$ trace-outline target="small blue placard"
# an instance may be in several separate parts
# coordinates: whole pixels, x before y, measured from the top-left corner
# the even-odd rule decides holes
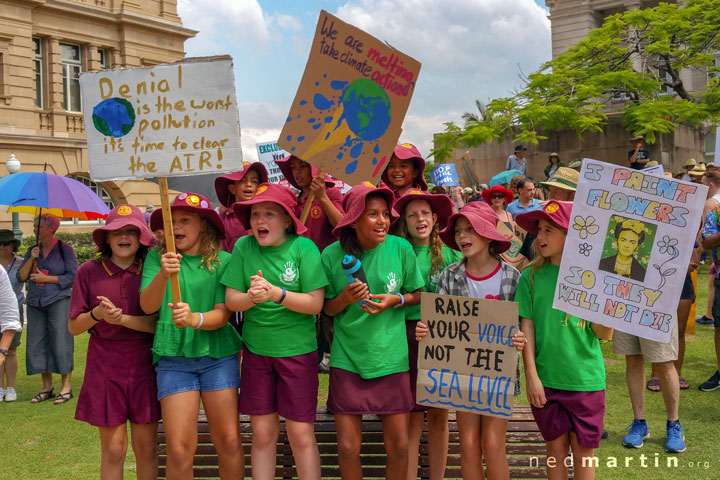
[[[439,164],[430,172],[430,178],[432,183],[437,186],[460,186],[459,178],[455,164]]]

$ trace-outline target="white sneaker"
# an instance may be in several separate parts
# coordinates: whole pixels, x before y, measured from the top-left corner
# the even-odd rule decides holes
[[[2,402],[5,396],[5,389],[1,388],[0,389],[0,402]]]
[[[5,394],[4,401],[7,402],[13,402],[17,400],[17,394],[14,388],[15,387],[9,387],[5,390]]]

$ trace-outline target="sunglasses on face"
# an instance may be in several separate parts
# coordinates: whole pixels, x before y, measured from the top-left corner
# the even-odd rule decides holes
[[[0,242],[0,247],[8,246],[13,245],[14,242],[10,241],[8,242]]]
[[[492,199],[504,199],[505,197],[505,195],[501,194],[494,194],[489,197]]]

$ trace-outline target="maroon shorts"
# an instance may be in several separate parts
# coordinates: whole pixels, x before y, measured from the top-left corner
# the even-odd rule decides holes
[[[412,409],[414,402],[410,391],[409,372],[402,372],[371,379],[364,379],[358,374],[331,366],[329,378],[329,392],[327,406],[330,411],[335,414],[390,414],[407,413]]]
[[[277,412],[281,416],[296,422],[314,422],[316,417],[318,387],[317,358],[317,351],[301,355],[278,358],[254,354],[244,347],[241,375],[241,386],[239,398],[240,412],[249,415],[265,415]]]
[[[547,402],[542,409],[531,406],[532,412],[541,433],[545,441],[552,441],[571,431],[576,434],[579,444],[586,448],[599,448],[602,433],[605,408],[605,390],[588,392],[561,390],[550,388],[544,388]]]
[[[408,345],[409,367],[409,371],[410,389],[414,405],[411,411],[414,412],[423,412],[428,411],[432,408],[430,407],[422,405],[416,403],[416,388],[418,373],[418,360],[419,342],[416,341],[415,336],[415,328],[418,322],[419,321],[406,321],[406,333]]]

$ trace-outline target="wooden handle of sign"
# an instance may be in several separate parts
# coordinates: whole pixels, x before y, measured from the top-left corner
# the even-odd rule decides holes
[[[159,177],[159,183],[161,199],[163,224],[167,252],[177,253],[176,252],[172,222],[172,217],[169,199],[167,177]],[[174,304],[181,302],[179,279],[177,274],[172,274],[170,280],[172,299]],[[184,326],[176,324],[177,329]]]
[[[305,224],[311,208],[315,198],[315,195],[311,192],[308,196],[300,217],[300,222]],[[319,176],[324,176],[324,171],[319,169]]]

